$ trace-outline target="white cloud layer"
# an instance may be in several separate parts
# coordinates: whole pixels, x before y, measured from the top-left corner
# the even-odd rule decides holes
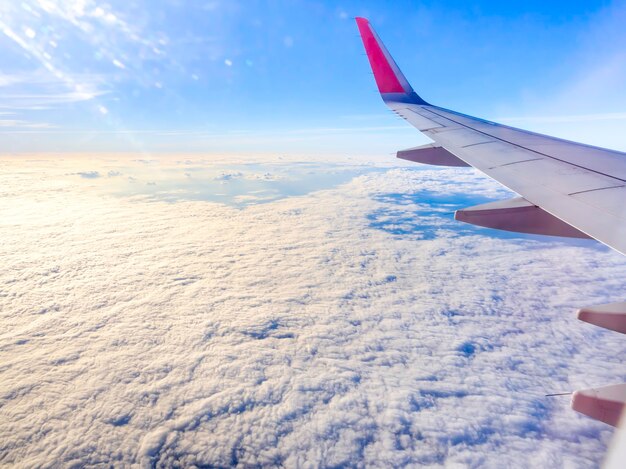
[[[397,168],[367,174],[337,188],[239,209],[204,201],[159,202],[142,196],[116,197],[100,189],[106,178],[79,178],[76,172],[116,172],[122,163],[106,159],[87,169],[82,161],[31,161],[3,159],[0,182],[0,322],[0,464],[43,467],[80,465],[207,466],[397,467],[401,465],[463,467],[588,467],[600,464],[611,435],[611,428],[571,412],[566,398],[545,398],[546,393],[619,382],[625,378],[623,337],[575,321],[575,307],[620,299],[626,271],[624,257],[588,242],[573,244],[527,237],[506,239],[453,222],[448,216],[465,193],[494,198],[508,195],[493,182],[464,170],[420,171]]]

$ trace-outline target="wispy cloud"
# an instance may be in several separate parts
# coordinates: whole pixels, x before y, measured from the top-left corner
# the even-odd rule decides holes
[[[67,122],[92,121],[91,126],[98,130],[117,127],[120,119],[115,111],[140,95],[143,90],[160,90],[161,97],[174,94],[168,88],[168,79],[182,77],[187,80],[200,80],[197,70],[190,70],[187,62],[201,56],[203,62],[221,55],[215,52],[219,43],[214,37],[220,23],[218,15],[223,2],[209,2],[204,10],[201,5],[180,5],[176,2],[162,2],[156,7],[128,2],[107,3],[94,0],[26,0],[18,2],[0,2],[0,42],[7,65],[0,76],[0,108],[16,110],[19,120],[26,122],[33,118],[32,111],[61,110],[53,119],[58,128],[66,127]],[[172,29],[168,14],[192,11],[202,12],[216,26],[210,29],[211,37],[203,27],[200,38],[199,31],[185,29],[185,33],[169,36]],[[190,47],[185,41],[200,41],[201,47]]]
[[[20,35],[7,24],[0,20],[0,29],[8,38],[12,40],[27,53],[38,61],[40,65],[50,73],[52,77],[51,83],[62,83],[66,89],[70,90],[70,95],[93,98],[93,93],[87,93],[89,85],[77,80],[75,76],[66,73],[53,61],[53,57],[48,53],[43,50],[41,46],[33,41],[34,38],[26,38]],[[36,81],[26,79],[18,82],[18,76],[7,77],[3,77],[4,86],[28,84],[49,84],[42,80],[40,74],[40,80]]]
[[[618,113],[586,114],[576,115],[534,116],[505,117],[493,119],[499,122],[510,122],[533,123],[557,123],[580,122],[616,121],[622,120],[626,120],[626,112],[620,112]]]
[[[4,131],[19,130],[25,130],[32,131],[37,129],[50,131],[59,128],[59,123],[41,123],[35,112],[56,109],[62,111],[69,105],[93,100],[106,94],[103,77],[92,75],[65,75],[61,80],[41,69],[28,73],[24,72],[15,74],[0,74],[0,109],[7,110],[4,115],[10,114],[15,119],[5,119],[0,125]],[[73,85],[68,87],[68,79]],[[49,115],[44,119],[50,119]]]
[[[55,125],[49,123],[41,122],[32,122],[30,121],[18,120],[0,119],[0,128],[5,129],[54,129]]]
[[[0,86],[5,88],[0,101],[0,107],[28,110],[36,110],[83,101],[91,101],[108,93],[112,90],[104,83],[116,81],[113,77],[152,55],[156,57],[162,53],[158,46],[158,41],[150,38],[150,34],[130,25],[110,6],[91,0],[35,0],[20,2],[3,2],[0,8],[0,32],[36,65],[32,70],[0,75]],[[141,48],[141,57],[130,57],[129,53],[138,54]],[[84,69],[97,70],[85,74]],[[133,51],[128,44],[135,45]]]

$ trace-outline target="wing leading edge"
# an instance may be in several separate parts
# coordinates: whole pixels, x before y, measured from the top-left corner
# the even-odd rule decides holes
[[[415,92],[366,18],[355,18],[381,96],[387,106],[436,143],[398,152],[398,157],[416,162],[446,166],[472,166],[496,180],[521,196],[513,199],[460,210],[454,215],[457,220],[497,229],[547,235],[593,238],[626,255],[626,154],[615,151],[568,141],[491,122],[429,104]],[[571,406],[577,410],[615,426],[626,403],[626,384],[610,388],[609,406],[601,388],[576,392]],[[578,319],[626,334],[626,303],[614,303],[610,305],[581,308]]]

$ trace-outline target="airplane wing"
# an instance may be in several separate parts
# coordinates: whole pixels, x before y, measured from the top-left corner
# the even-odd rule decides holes
[[[414,91],[367,19],[355,18],[382,99],[389,108],[436,143],[399,151],[397,157],[415,162],[446,166],[472,166],[517,193],[520,197],[460,210],[454,215],[457,220],[486,227],[526,233],[595,239],[626,255],[626,154],[620,152],[564,140],[502,125],[429,104]],[[603,388],[577,391],[571,400],[574,409],[615,426],[626,403],[626,384]],[[577,314],[580,320],[626,334],[626,302],[581,308]]]

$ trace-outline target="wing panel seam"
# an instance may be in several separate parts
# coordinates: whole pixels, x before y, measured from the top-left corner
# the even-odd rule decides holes
[[[541,157],[539,158],[535,158],[518,161],[503,164],[495,166],[489,167],[489,169],[494,169],[506,166],[508,166],[523,163],[534,161],[537,161],[545,159]]]
[[[586,167],[581,165],[564,160],[555,157],[530,148],[525,147],[519,144],[514,143],[504,139],[474,128],[468,125],[440,114],[430,109],[427,110],[440,117],[448,120],[460,126],[464,127],[473,131],[508,144],[522,149],[531,152],[541,155],[547,158],[567,164],[578,168],[623,182],[626,182],[626,180],[592,169]]]
[[[494,142],[493,139],[492,141],[480,142],[466,145],[461,147],[462,148],[466,148],[481,145],[489,144]]]
[[[571,196],[585,193],[601,191],[610,189],[614,189],[624,187],[626,187],[625,185],[614,185],[616,186],[611,186],[593,189],[591,189],[569,193],[568,196]]]

